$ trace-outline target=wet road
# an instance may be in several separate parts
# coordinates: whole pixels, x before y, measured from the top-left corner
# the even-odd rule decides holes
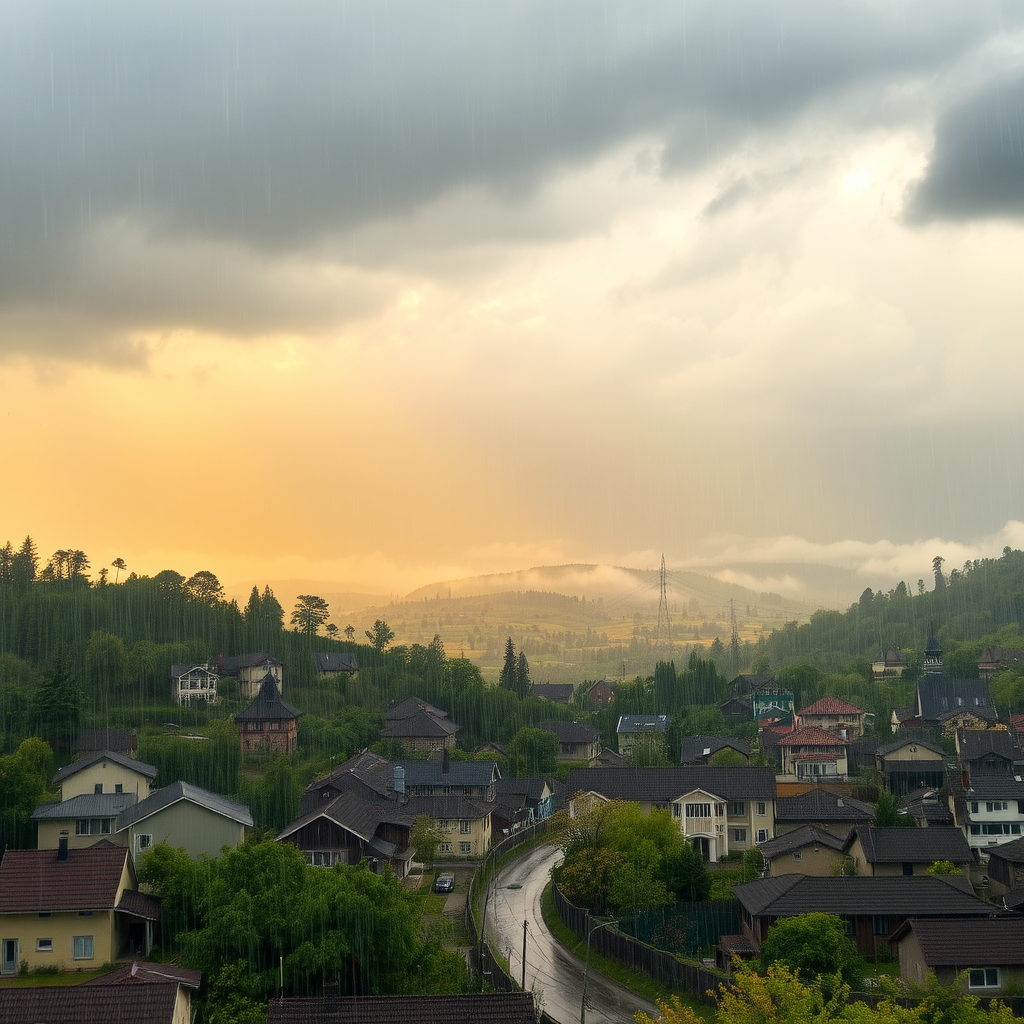
[[[583,961],[571,955],[548,931],[542,919],[541,898],[551,867],[561,855],[561,850],[542,845],[501,870],[494,880],[486,914],[486,931],[494,949],[508,960],[510,974],[518,981],[522,978],[523,958],[523,921],[527,922],[526,953],[526,988],[535,992],[539,1006],[560,1024],[575,1024],[579,1021],[584,969]],[[647,1001],[616,984],[592,969],[587,980],[586,1024],[632,1024],[634,1012],[639,1008],[657,1017],[657,1009]],[[523,887],[510,889],[509,884]]]

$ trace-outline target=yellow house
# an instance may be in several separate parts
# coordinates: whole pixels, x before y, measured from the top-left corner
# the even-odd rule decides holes
[[[114,961],[128,951],[147,955],[153,943],[153,923],[159,917],[159,901],[138,892],[134,866],[128,849],[101,843],[87,849],[69,849],[65,842],[56,850],[7,850],[0,865],[0,974],[15,975],[23,964],[29,969],[54,966],[62,970],[91,969]]]
[[[157,774],[155,767],[111,751],[105,751],[92,754],[59,770],[51,782],[60,787],[62,800],[66,801],[75,796],[106,794],[134,794],[138,802],[149,796],[150,784]]]

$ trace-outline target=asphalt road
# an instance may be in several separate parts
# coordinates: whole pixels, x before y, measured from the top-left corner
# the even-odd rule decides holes
[[[555,940],[544,924],[541,909],[541,898],[552,866],[561,855],[559,850],[542,844],[501,870],[493,881],[486,916],[486,933],[492,944],[508,960],[510,973],[517,981],[521,979],[523,966],[523,922],[526,921],[526,989],[534,991],[541,1008],[560,1024],[577,1024],[580,1018],[584,962],[573,956]],[[641,1009],[657,1017],[656,1007],[591,968],[587,982],[586,1024],[633,1024],[635,1011]]]

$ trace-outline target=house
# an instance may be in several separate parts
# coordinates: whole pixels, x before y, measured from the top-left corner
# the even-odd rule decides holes
[[[815,826],[804,826],[778,836],[759,846],[764,857],[767,871],[770,876],[789,874],[799,874],[819,876],[832,876],[840,872],[848,859],[842,853],[845,841],[841,838]]]
[[[188,705],[195,702],[215,703],[217,699],[217,686],[220,676],[207,664],[172,664],[170,670],[172,685],[172,698],[177,705]]]
[[[357,657],[354,653],[340,652],[315,652],[313,656],[315,669],[320,678],[337,677],[343,675],[352,678],[358,674],[359,666]]]
[[[66,1024],[73,1021],[79,1024],[192,1024],[191,992],[187,987],[171,980],[144,985],[95,984],[108,976],[104,975],[93,981],[70,986],[0,987],[0,1019],[7,1024]]]
[[[534,683],[531,690],[531,695],[555,703],[567,705],[572,702],[575,687],[571,683],[565,684],[556,684],[548,683],[542,684]]]
[[[799,780],[815,781],[844,779],[848,778],[847,740],[816,726],[805,726],[779,738],[778,745],[781,755],[782,774],[795,776]]]
[[[904,798],[903,803],[906,811],[914,820],[917,828],[952,827],[956,823],[948,804],[937,789],[925,787],[910,791]]]
[[[975,918],[989,920],[996,912],[992,905],[976,897],[960,876],[817,877],[800,874],[788,874],[734,885],[734,892],[740,903],[743,933],[759,951],[771,924],[781,918],[825,910],[846,921],[847,933],[863,956],[874,958],[879,948],[887,948],[890,940],[907,920],[913,918]]]
[[[917,738],[907,733],[901,733],[900,738],[877,748],[875,761],[877,770],[883,774],[886,786],[894,795],[903,796],[916,789],[926,787],[939,789],[943,784],[947,754],[941,746],[929,740]]]
[[[414,697],[410,697],[391,706],[384,716],[384,724],[380,732],[381,738],[398,740],[409,750],[433,751],[448,750],[455,746],[458,726],[449,720],[448,713]]]
[[[848,837],[843,852],[852,859],[858,876],[903,876],[924,875],[935,862],[948,861],[959,867],[964,878],[969,880],[969,869],[975,857],[961,830],[955,827],[932,827],[924,829],[904,827],[878,827],[868,825],[855,828]]]
[[[999,996],[1024,984],[1024,918],[1016,915],[989,919],[936,918],[907,920],[892,937],[892,944],[900,962],[900,977],[905,984],[924,984],[930,971],[941,985],[953,986],[962,972],[967,972],[967,994],[985,997]]]
[[[493,831],[505,835],[531,825],[550,816],[554,809],[555,795],[551,784],[545,778],[535,777],[523,779],[501,778],[496,783],[496,804],[492,825]]]
[[[603,679],[592,684],[585,692],[587,698],[594,707],[601,709],[609,707],[615,702],[615,692],[617,684],[614,680]]]
[[[486,802],[493,802],[496,794],[496,784],[500,776],[497,763],[492,761],[450,761],[446,752],[440,757],[431,757],[422,761],[409,761],[395,764],[396,771],[401,768],[404,778],[404,792],[417,796],[437,796],[460,795]]]
[[[957,826],[963,830],[971,847],[978,850],[983,862],[987,861],[988,849],[1024,835],[1024,782],[1020,776],[1005,772],[987,773],[972,773],[965,771],[961,773],[951,773],[949,781],[949,803]]]
[[[252,827],[253,820],[248,807],[179,780],[164,788],[155,790],[146,799],[128,806],[117,816],[115,842],[124,842],[136,856],[163,841],[174,848],[184,848],[190,857],[218,856],[225,846],[233,848],[244,842],[244,827]]]
[[[136,731],[104,727],[84,729],[80,731],[74,747],[76,760],[85,759],[108,750],[129,758],[136,758],[138,743]]]
[[[730,852],[742,851],[769,840],[775,833],[775,776],[771,768],[759,767],[697,767],[580,769],[569,772],[568,793],[585,795],[587,800],[622,800],[638,802],[643,813],[659,808],[668,809],[684,836],[700,849],[706,860],[716,862]]]
[[[629,768],[629,759],[607,747],[603,747],[597,757],[592,759],[587,766],[590,768]]]
[[[907,662],[899,648],[889,648],[881,651],[871,665],[872,675],[872,681],[877,682],[899,679],[902,675],[903,670],[907,667]]]
[[[454,995],[410,995],[312,998],[308,997],[273,999],[269,1002],[268,1024],[414,1024],[536,1024],[537,1018],[533,994],[529,992],[492,992]]]
[[[834,734],[848,741],[863,736],[866,713],[864,709],[836,697],[826,696],[799,711],[796,715],[802,727],[815,727]]]
[[[681,764],[686,765],[708,764],[710,759],[716,754],[724,750],[730,750],[748,762],[751,754],[751,747],[747,741],[727,736],[701,735],[683,737],[681,744]]]
[[[980,679],[990,680],[996,672],[1024,661],[1024,650],[1018,649],[994,648],[988,647],[977,661]]]
[[[240,698],[251,700],[256,697],[268,672],[273,675],[279,692],[283,694],[283,663],[267,653],[253,653],[227,657],[220,654],[212,667],[220,677],[237,677]]]
[[[668,724],[667,715],[623,715],[619,717],[616,729],[618,752],[628,757],[638,745],[646,745],[664,747],[665,735]]]
[[[774,685],[774,681],[770,676],[762,674],[739,674],[728,683],[729,692],[732,697],[746,697],[761,689],[770,687]]]
[[[733,697],[720,706],[720,711],[728,724],[733,725],[753,720],[753,703],[750,697]]]
[[[601,735],[597,729],[585,723],[575,722],[560,722],[548,721],[538,723],[537,728],[554,734],[559,744],[559,751],[557,757],[558,761],[587,761],[599,755],[601,748]]]
[[[276,678],[272,671],[267,671],[260,686],[259,693],[249,706],[235,716],[234,720],[238,727],[243,754],[248,753],[293,753],[297,745],[297,720],[301,712],[281,699]]]
[[[754,718],[758,721],[768,717],[782,715],[793,715],[795,707],[795,699],[792,691],[772,680],[768,680],[755,688],[751,694]]]
[[[103,842],[86,849],[71,849],[63,842],[57,850],[7,850],[0,865],[0,938],[2,975],[16,974],[24,961],[30,970],[39,967],[55,967],[61,970],[92,968],[115,961],[126,952],[138,950],[147,955],[153,943],[153,924],[159,917],[159,902],[139,892],[131,853],[124,847]]]
[[[996,713],[989,694],[988,679],[959,679],[948,677],[944,674],[941,648],[933,633],[927,641],[925,652],[925,673],[918,682],[913,719],[900,721],[901,728],[912,726],[939,730],[951,736],[956,728],[986,728],[996,721]]]
[[[874,818],[874,809],[871,805],[852,798],[834,793],[823,787],[816,787],[801,795],[786,797],[779,796],[776,800],[775,822],[778,833],[783,834],[806,825],[813,825],[845,839],[853,827],[870,823]]]
[[[112,751],[104,751],[91,754],[58,770],[51,781],[60,788],[62,800],[67,800],[74,796],[86,794],[110,794],[133,793],[141,800],[148,796],[150,783],[157,775],[157,768]]]
[[[116,837],[118,816],[137,802],[136,793],[118,793],[82,794],[57,803],[44,803],[37,806],[30,817],[37,823],[37,848],[57,850],[63,836],[70,849],[82,849],[92,846],[102,837],[121,846],[123,843]]]
[[[957,752],[961,767],[968,769],[971,773],[982,772],[1009,772],[1013,770],[1016,750],[1011,733],[1007,729],[998,727],[990,729],[958,729],[955,738]]]
[[[134,998],[137,991],[144,995],[148,991],[151,996],[159,994],[160,1000],[167,1000],[167,994],[174,988],[174,1001],[173,1024],[192,1024],[194,1013],[191,1004],[192,993],[198,991],[202,980],[202,972],[170,964],[155,964],[144,961],[133,961],[98,977],[82,983],[81,988],[106,988],[111,994],[119,993],[121,999],[130,1004],[140,1002]],[[143,1012],[142,1016],[124,1018],[126,1022],[147,1019]]]

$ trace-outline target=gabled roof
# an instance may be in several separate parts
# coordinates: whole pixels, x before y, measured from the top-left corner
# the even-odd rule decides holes
[[[534,683],[530,695],[558,703],[570,703],[574,693],[574,686],[570,683],[562,684],[552,683],[538,684]]]
[[[932,863],[945,860],[957,864],[971,863],[974,858],[970,847],[961,829],[954,827],[911,828],[907,827],[878,827],[868,825],[855,828],[849,835],[846,845],[847,853],[855,840],[859,838],[867,863]]]
[[[156,777],[158,771],[156,767],[144,763],[110,750],[104,750],[92,754],[57,771],[52,780],[53,785],[60,785],[67,779],[81,771],[101,761],[111,761],[127,769],[151,779]]]
[[[225,657],[218,659],[217,665],[223,675],[237,675],[240,669],[264,666],[283,666],[283,663],[271,655],[264,652]]]
[[[386,721],[380,732],[381,738],[444,738],[455,734],[460,727],[446,718],[441,718],[424,712],[420,712],[410,716]]]
[[[198,989],[201,982],[202,974],[200,970],[186,969],[176,965],[151,963],[143,960],[137,960],[97,977],[81,983],[83,985],[94,986],[98,985],[155,984],[170,982],[181,984],[190,989]]]
[[[355,673],[359,671],[358,659],[355,654],[346,652],[317,652],[313,654],[316,671],[322,673],[346,672]]]
[[[547,721],[538,723],[537,728],[553,733],[561,743],[590,744],[600,739],[600,732],[592,726],[585,723],[575,722],[567,722]]]
[[[965,794],[968,800],[982,800],[995,799],[1017,800],[1024,799],[1024,777],[1007,772],[999,771],[988,772],[972,771],[969,778],[969,786]],[[955,784],[957,780],[957,773],[950,773],[951,780]]]
[[[374,838],[377,828],[384,822],[409,826],[416,815],[395,800],[378,799],[366,799],[354,793],[346,792],[318,808],[290,822],[277,838],[278,842],[287,839],[316,819],[326,819],[354,834],[366,842],[370,842]]]
[[[833,696],[825,696],[799,711],[798,715],[802,716],[809,715],[849,715],[853,716],[866,714],[864,709]]]
[[[448,712],[438,708],[417,697],[410,697],[400,701],[392,703],[384,715],[384,720],[388,722],[395,721],[425,713],[438,718],[448,718]]]
[[[170,677],[174,679],[178,679],[192,672],[199,672],[218,679],[217,672],[212,669],[208,664],[204,663],[181,663],[170,665]]]
[[[668,724],[668,719],[666,715],[621,715],[618,720],[616,730],[617,734],[636,734],[665,732]]]
[[[841,851],[845,844],[842,839],[828,832],[813,826],[803,826],[790,832],[785,833],[758,845],[764,857],[769,858],[803,849],[809,846],[821,845],[836,851]]]
[[[900,738],[878,747],[876,754],[884,758],[904,747],[911,745],[921,747],[938,754],[945,758],[947,752],[938,744],[926,739],[919,739],[906,733],[901,733]]]
[[[844,796],[840,796],[826,789],[816,788],[798,796],[788,797],[779,797],[776,801],[775,822],[808,821],[837,822],[870,822],[874,817],[874,810],[869,804]]]
[[[816,726],[806,726],[781,737],[778,742],[779,747],[794,747],[798,746],[809,747],[844,747],[849,745],[848,741],[837,735]]]
[[[495,761],[471,761],[449,760],[440,760],[428,759],[423,761],[410,760],[398,763],[403,765],[405,772],[405,783],[407,791],[411,787],[439,785],[466,786],[488,786],[500,776]]]
[[[1024,917],[1015,915],[990,919],[910,919],[894,936],[895,940],[912,931],[919,942],[925,964],[930,968],[941,967],[968,968],[974,966],[1024,966]]]
[[[268,1024],[536,1024],[533,994],[529,992],[500,992],[452,995],[407,995],[328,998],[308,998],[270,999]]]
[[[496,794],[501,798],[507,798],[513,796],[520,796],[530,803],[535,804],[544,799],[545,791],[554,794],[546,779],[542,777],[530,777],[521,779],[507,778],[499,778],[495,785]]]
[[[990,859],[994,857],[1013,863],[1024,864],[1024,838],[1020,838],[1004,844],[986,849]]]
[[[747,911],[758,916],[785,917],[825,909],[838,916],[887,915],[942,917],[983,917],[996,916],[992,905],[967,892],[948,876],[906,876],[820,877],[792,874],[733,885],[736,897]]]
[[[114,984],[83,984],[68,986],[47,986],[0,989],[0,1018],[7,1024],[98,1024],[172,1024],[178,993],[178,982],[167,981],[162,983],[133,986]]]
[[[424,813],[435,820],[472,819],[484,819],[493,811],[494,804],[470,797],[455,795],[418,795],[409,797],[406,809],[414,817]]]
[[[994,754],[1012,763],[1014,756],[1014,746],[1010,732],[1005,729],[958,729],[956,737],[957,749],[961,761],[971,761]]]
[[[122,894],[121,898],[117,905],[116,910],[125,914],[147,920],[155,921],[159,920],[161,907],[158,898],[130,889],[125,889]]]
[[[129,807],[137,802],[137,795],[133,793],[85,794],[73,797],[61,802],[40,804],[34,810],[30,818],[35,821],[115,817]]]
[[[230,800],[222,796],[181,781],[177,781],[169,786],[156,790],[145,799],[125,809],[118,817],[117,827],[119,831],[139,822],[178,802],[185,801],[227,818],[245,826],[253,826],[253,820],[248,807]]]
[[[720,750],[729,748],[736,751],[746,757],[751,755],[751,747],[747,741],[728,736],[722,736],[697,734],[693,736],[682,737],[680,763],[685,764],[713,755]]]
[[[128,751],[137,746],[137,738],[135,730],[127,730],[105,727],[97,728],[81,729],[75,744],[75,752],[81,754],[108,750],[117,751]]]
[[[575,769],[569,773],[567,789],[570,795],[580,792],[595,792],[609,799],[662,803],[668,803],[698,788],[727,800],[771,800],[775,798],[776,786],[774,769],[767,767],[739,766],[733,767],[688,766],[673,768],[609,768]]]
[[[115,906],[118,888],[128,855],[126,847],[103,845],[67,851],[67,860],[58,860],[58,850],[8,850],[0,863],[0,914],[64,911],[112,910]]]
[[[918,713],[923,721],[938,721],[944,713],[969,710],[989,718],[994,717],[988,681],[981,679],[956,679],[940,675],[926,675],[917,683]]]
[[[393,788],[394,776],[394,767],[390,761],[368,750],[364,750],[336,768],[326,776],[311,783],[307,788],[307,793],[328,786],[342,789],[353,781],[381,795],[385,795]]]
[[[258,694],[248,707],[234,717],[236,723],[244,721],[287,720],[297,719],[303,713],[282,700],[275,677],[269,670],[262,680]]]

